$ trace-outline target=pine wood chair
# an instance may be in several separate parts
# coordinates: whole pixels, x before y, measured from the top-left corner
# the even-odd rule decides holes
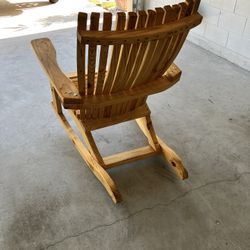
[[[121,201],[121,196],[114,182],[109,175],[106,170],[115,166],[162,153],[166,160],[173,168],[181,179],[185,179],[189,176],[179,156],[156,135],[150,116],[150,110],[146,102],[148,96],[160,92],[169,88],[179,81],[182,72],[173,62],[180,50],[188,34],[190,29],[201,23],[202,16],[197,12],[200,0],[186,0],[186,2],[153,10],[134,12],[129,12],[127,16],[124,12],[117,13],[115,30],[112,30],[112,13],[104,13],[102,28],[99,22],[100,13],[91,13],[89,29],[87,24],[88,18],[87,13],[79,13],[78,17],[77,40],[77,74],[64,74],[60,69],[57,63],[55,50],[50,40],[46,38],[33,40],[31,43],[36,54],[50,80],[52,96],[52,107],[78,151],[91,170],[103,185],[115,203]],[[144,147],[106,157],[102,157],[90,131],[135,119],[150,144]],[[63,113],[62,106],[67,109],[75,122],[85,142],[86,147],[73,130]]]

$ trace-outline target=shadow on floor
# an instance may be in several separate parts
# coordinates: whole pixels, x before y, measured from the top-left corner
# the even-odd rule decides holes
[[[50,4],[49,1],[39,2],[27,2],[15,3],[11,3],[5,0],[1,0],[0,3],[0,17],[3,16],[13,16],[20,15],[23,11],[23,9],[25,9],[39,7],[45,6]]]
[[[72,22],[77,20],[77,13],[73,13],[69,15],[63,15],[49,16],[45,18],[39,19],[39,22],[44,26],[42,27],[47,27],[53,24],[57,23],[61,23]]]

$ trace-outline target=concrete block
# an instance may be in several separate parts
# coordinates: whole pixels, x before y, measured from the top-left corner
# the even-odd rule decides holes
[[[228,32],[223,29],[220,28],[214,25],[208,24],[207,25],[205,33],[205,37],[209,40],[214,42],[222,46],[225,46],[228,38]]]
[[[146,0],[144,4],[145,9],[154,9],[156,7],[161,7],[165,5],[170,5],[178,3],[178,0],[177,1],[175,0],[152,0],[148,1]]]
[[[248,0],[237,0],[236,8],[235,9],[235,13],[241,15],[245,16],[250,17],[250,1]]]
[[[201,24],[193,29],[192,30],[191,32],[193,32],[200,35],[204,35],[207,24],[207,23],[203,21]]]
[[[222,48],[220,56],[237,65],[246,70],[250,71],[250,59],[247,58],[241,55],[236,52],[233,51],[226,48]]]
[[[219,21],[220,13],[221,13],[220,9],[213,7],[207,3],[202,2],[200,6],[199,12],[203,15],[204,19],[203,20],[208,23],[217,25],[218,21]]]
[[[233,12],[235,7],[236,1],[237,0],[210,0],[209,4],[210,2],[210,6],[211,5],[215,7],[220,8],[220,9],[229,11]]]
[[[241,37],[234,34],[230,34],[228,40],[228,42],[226,47],[243,56],[250,59],[250,38]]]
[[[246,21],[247,20],[246,17],[244,17],[237,15],[233,13],[223,11],[221,14],[219,21],[219,27],[220,27],[229,31],[231,31],[237,33],[243,33],[245,27]]]
[[[217,55],[221,56],[221,54],[222,46],[219,45],[214,42],[210,41],[203,36],[197,34],[193,32],[191,32],[188,37],[187,39],[193,43]]]
[[[250,38],[250,17],[247,21],[246,26],[244,32],[244,34],[242,34],[246,37]]]

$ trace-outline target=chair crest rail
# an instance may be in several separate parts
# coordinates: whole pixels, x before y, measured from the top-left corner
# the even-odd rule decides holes
[[[191,28],[195,27],[201,23],[203,17],[198,13],[193,14],[193,15],[183,18],[177,22],[174,22],[170,24],[162,24],[148,28],[144,28],[135,30],[111,31],[102,31],[82,30],[78,30],[77,36],[79,42],[85,44],[106,45],[129,44],[133,44],[146,42],[163,39],[164,38],[173,36],[191,29]]]

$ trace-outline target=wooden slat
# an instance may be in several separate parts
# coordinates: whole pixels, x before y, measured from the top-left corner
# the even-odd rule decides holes
[[[184,43],[189,32],[189,30],[188,30],[179,34],[175,37],[174,42],[172,40],[171,49],[168,56],[165,60],[165,64],[161,65],[162,67],[159,71],[158,76],[161,76],[168,68],[172,63],[178,54]],[[189,12],[188,5],[187,3],[181,3],[178,5],[180,8],[179,19],[181,19],[187,16]]]
[[[164,39],[161,40],[151,41],[147,49],[146,55],[145,55],[144,59],[145,61],[144,68],[140,69],[140,70],[142,73],[141,80],[136,83],[135,84],[135,85],[139,85],[147,81],[151,75],[151,72],[155,66],[158,62],[159,58],[162,56],[159,52],[161,52],[162,45],[161,41]],[[163,8],[156,8],[156,16],[155,25],[159,25],[163,23],[165,14],[165,12]],[[164,41],[166,40],[165,38]],[[160,43],[159,45],[157,44]]]
[[[187,2],[183,2],[178,4],[179,5],[181,9],[179,17],[179,19],[183,18],[187,16],[189,12],[189,8],[187,7],[189,7]]]
[[[104,119],[87,120],[83,121],[83,123],[84,127],[88,130],[95,130],[101,128],[107,127],[108,126],[113,125],[124,122],[142,117],[147,115],[150,114],[150,110],[145,106],[143,106],[138,108],[133,111],[129,112],[119,116],[103,118]]]
[[[102,93],[103,89],[103,87],[106,71],[107,62],[108,56],[109,46],[107,45],[103,45],[102,47],[101,45],[99,64],[98,76],[96,90],[95,94],[97,95]],[[112,14],[107,12],[106,12],[102,15],[104,15],[103,20],[103,29],[104,31],[111,30],[112,24]]]
[[[114,77],[116,73],[118,61],[120,57],[121,46],[120,44],[118,45],[114,45],[113,47],[110,64],[109,67],[108,74],[105,80],[103,93],[106,94],[110,92],[112,87]],[[119,12],[117,13],[116,26],[116,31],[119,31],[124,30],[125,26],[126,18],[125,13],[121,12]]]
[[[110,64],[109,67],[108,74],[106,78],[103,92],[105,94],[110,93],[113,86],[115,76],[117,75],[117,66],[121,57],[122,45],[114,45],[113,47]],[[120,31],[125,29],[126,21],[126,17],[125,13],[121,12],[119,12],[118,14],[117,12],[116,27],[116,31]],[[112,112],[113,115],[114,113],[115,115],[117,106],[111,106],[106,108],[105,107],[103,115],[110,116]]]
[[[178,39],[178,34],[176,34],[169,38],[165,38],[165,40],[162,39],[158,45],[160,46],[156,49],[159,49],[159,53],[157,59],[159,60],[154,62],[156,62],[150,73],[151,74],[150,79],[151,80],[158,78],[162,74],[162,69],[164,68],[169,57],[169,54],[172,53],[173,47]],[[173,5],[172,7],[170,6],[166,6],[164,7],[165,11],[165,18],[164,23],[167,24],[171,23],[175,21],[179,18],[181,10],[181,6],[177,5]],[[161,45],[162,49],[160,48],[159,48]]]
[[[193,12],[194,7],[195,3],[195,0],[186,0],[187,5],[188,3],[188,8],[187,15],[191,15]]]
[[[94,93],[95,83],[95,77],[96,59],[96,54],[97,46],[92,44],[89,44],[88,55],[88,71],[87,90],[87,95],[91,95]],[[99,23],[100,13],[96,13],[92,12],[91,14],[90,21],[90,30],[94,31],[98,30],[99,26]]]
[[[114,93],[122,89],[124,89],[124,79],[128,76],[124,73],[126,73],[126,68],[128,57],[129,59],[130,50],[132,46],[131,44],[126,44],[122,46],[121,53],[117,66],[117,69],[116,74],[114,78],[112,90],[111,92]],[[137,14],[134,12],[129,12],[128,15],[128,19],[126,27],[127,30],[133,30],[135,27],[137,18]]]
[[[105,165],[105,169],[111,168],[119,165],[124,164],[131,162],[149,157],[160,153],[160,151],[155,151],[152,147],[148,146],[144,146],[146,147],[143,147],[128,151],[105,157],[103,158]]]
[[[148,46],[149,46],[149,42],[144,42],[146,43],[141,43],[138,52],[136,59],[134,63],[134,66],[128,80],[130,82],[131,86],[135,83],[136,79],[138,82],[138,78],[139,78],[139,80],[143,73],[143,72],[139,70],[143,67],[142,64],[143,62],[145,65],[145,59],[144,61],[146,51]],[[147,14],[147,19],[145,25],[146,28],[152,27],[154,25],[155,21],[156,14],[155,11],[151,10],[149,10]]]
[[[152,60],[152,65],[155,67],[152,67],[150,73],[149,71],[150,76],[150,80],[156,79],[158,75],[159,65],[162,65],[164,59],[168,53],[171,48],[170,45],[171,40],[172,42],[173,37],[167,37],[169,38],[164,38],[159,40],[156,48],[156,52],[154,57]],[[163,23],[168,24],[177,20],[179,13],[180,10],[179,7],[175,6],[172,9],[172,7],[168,5],[163,8],[165,13]]]
[[[135,77],[137,72],[134,70],[133,69],[135,65],[136,61],[137,58],[140,52],[140,48],[141,44],[139,43],[135,44],[133,44],[132,47],[129,58],[128,59],[126,67],[126,74],[127,76],[125,80],[124,78],[124,89],[126,90],[130,89],[132,84],[133,84],[134,78]],[[145,27],[147,20],[147,13],[144,11],[139,11],[138,13],[138,17],[136,25],[136,29],[140,29]],[[122,104],[120,113],[124,113],[130,111],[134,108],[134,103],[136,103],[136,101],[130,101]]]
[[[192,13],[196,13],[198,10],[201,0],[193,0],[195,1],[193,11]]]
[[[156,50],[158,51],[158,55],[156,54],[157,55],[153,58],[152,63],[155,66],[151,69],[150,76],[149,81],[157,78],[159,74],[158,72],[159,70],[162,66],[165,61],[170,49],[171,49],[171,42],[177,38],[172,37],[168,37],[160,40],[158,42]],[[172,7],[169,5],[163,7],[165,12],[163,23],[167,24],[171,23],[177,20],[180,12],[180,6],[175,5]]]
[[[77,63],[78,81],[78,86],[79,92],[81,95],[85,95],[86,93],[86,81],[85,77],[86,73],[85,66],[86,46],[83,42],[83,44],[80,44],[79,40],[77,38]],[[87,13],[81,13],[81,11],[78,15],[78,28],[77,26],[78,31],[83,30],[81,31],[85,31],[87,27]]]
[[[157,61],[153,62],[153,60],[158,52],[157,48],[158,46],[159,40],[155,40],[150,42],[145,53],[144,61],[143,61],[140,69],[139,72],[141,72],[139,76],[137,74],[137,80],[136,78],[133,85],[136,86],[141,84],[147,81],[153,68],[154,68],[154,63],[158,63]],[[155,26],[163,24],[165,13],[163,9],[161,8],[156,8],[155,14],[156,12],[156,14],[154,22],[150,25]],[[139,99],[134,103],[133,102],[132,107],[138,107],[146,102],[147,96],[143,98]]]
[[[122,51],[117,72],[113,83],[112,93],[114,93],[124,89],[125,88],[126,80],[128,76],[129,73],[127,69],[129,62],[128,62],[131,55],[134,51],[133,50],[133,44],[127,45],[129,44],[125,44],[122,48]],[[126,30],[131,30],[135,29],[137,20],[137,14],[134,12],[129,12],[126,26]],[[114,105],[111,110],[111,115],[117,115],[123,113],[123,109],[124,103],[120,103],[122,104]]]
[[[135,61],[139,52],[140,45],[139,43],[137,44],[133,44],[126,66],[125,75],[127,76],[125,80],[124,78],[124,89],[129,89],[134,81],[130,80],[134,78],[132,76],[130,77],[132,70],[135,64]],[[139,11],[138,13],[138,17],[136,25],[136,29],[140,29],[145,27],[146,22],[147,18],[147,15],[145,11]]]

